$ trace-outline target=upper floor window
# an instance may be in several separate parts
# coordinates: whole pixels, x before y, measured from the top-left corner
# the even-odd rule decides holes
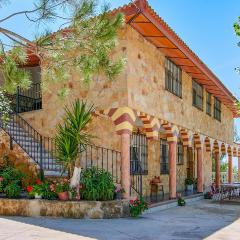
[[[221,104],[220,100],[218,100],[215,96],[214,98],[214,118],[220,121],[221,121]]]
[[[145,135],[143,134],[137,133],[133,133],[131,137],[130,157],[130,161],[131,173],[137,174],[138,173],[147,174],[148,170],[148,154],[147,139]]]
[[[206,93],[206,113],[211,116],[212,114],[212,106],[211,95],[212,97],[211,93],[207,92]]]
[[[165,61],[165,88],[172,93],[180,97],[182,97],[182,73],[180,68],[171,61],[170,60],[166,58]]]
[[[193,102],[193,106],[194,106],[202,110],[203,108],[203,87],[194,80],[192,82],[192,92]]]
[[[183,146],[182,142],[179,142],[177,146],[177,163],[178,165],[182,165],[183,163]]]
[[[163,174],[169,174],[169,147],[167,141],[168,140],[161,139],[160,144],[160,173]]]

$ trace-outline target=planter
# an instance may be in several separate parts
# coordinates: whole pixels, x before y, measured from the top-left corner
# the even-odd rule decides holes
[[[194,188],[193,184],[189,185],[186,185],[186,187],[187,191],[192,192],[193,192],[193,188]]]
[[[42,195],[38,194],[36,194],[34,195],[35,199],[42,199]]]
[[[58,196],[59,200],[64,201],[65,201],[69,200],[69,196],[68,192],[60,192],[62,193],[58,193]]]

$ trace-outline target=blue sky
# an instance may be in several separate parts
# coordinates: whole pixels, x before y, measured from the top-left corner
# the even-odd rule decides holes
[[[233,24],[240,15],[240,4],[239,0],[210,0],[200,0],[196,1],[190,0],[149,0],[150,4],[155,10],[201,59],[219,78],[225,85],[229,89],[236,95],[240,97],[240,77],[234,70],[234,68],[240,65],[240,50],[237,46],[238,39],[235,35],[233,29]],[[28,37],[29,37],[36,31],[32,24],[27,24],[20,16],[14,21],[10,21],[6,26],[11,29]],[[4,11],[0,10],[0,18],[16,10],[22,10],[31,6],[34,1],[30,0],[12,0],[12,4],[3,9]],[[115,0],[110,2],[112,7],[117,7],[130,2],[127,0]],[[236,124],[240,135],[240,120],[236,120]]]

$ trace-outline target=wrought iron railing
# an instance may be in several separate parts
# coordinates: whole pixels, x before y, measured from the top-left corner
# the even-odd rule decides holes
[[[27,121],[22,118],[19,114],[16,113],[11,115],[9,123],[5,125],[0,122],[0,126],[10,137],[10,145],[12,145],[13,141],[17,143],[29,156],[32,159],[39,165],[41,173],[43,177],[44,171],[52,171],[63,172],[63,166],[57,161],[57,157],[55,140],[52,138],[42,136],[39,132],[32,127]],[[81,167],[85,168],[93,166],[109,171],[112,175],[115,182],[120,183],[120,171],[121,153],[115,150],[110,149],[93,145],[83,145],[79,148],[81,149],[79,156],[81,163]]]
[[[133,195],[134,193],[134,192],[142,196],[142,178],[143,172],[141,164],[142,163],[138,160],[131,160],[130,163],[130,167],[131,183],[130,194]]]
[[[43,136],[36,130],[25,120],[19,115],[19,114],[15,113],[10,115],[10,119],[7,125],[5,125],[0,122],[0,127],[9,135],[10,139],[10,146],[12,146],[13,141],[17,143],[29,156],[31,158],[39,165],[42,176],[44,170],[53,171],[62,171],[62,165],[56,164],[55,155],[55,144],[54,140],[48,137]]]
[[[35,110],[38,110],[42,108],[42,101],[41,84],[39,83],[33,83],[30,88],[26,90],[22,89],[18,87],[16,94],[7,94],[7,96],[11,102],[12,107],[13,111],[18,113],[27,112]]]
[[[88,144],[90,145],[83,145],[80,147],[81,151],[79,154],[82,169],[88,168],[94,166],[98,168],[103,169],[111,173],[115,182],[120,184],[120,173],[121,153],[118,151],[98,146],[92,145]]]

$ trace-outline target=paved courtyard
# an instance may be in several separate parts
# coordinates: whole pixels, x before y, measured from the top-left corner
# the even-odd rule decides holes
[[[190,240],[201,239],[214,240],[218,239],[225,240],[235,240],[240,239],[240,204],[226,204],[222,205],[210,203],[209,201],[202,200],[192,203],[185,207],[177,207],[162,211],[155,209],[138,219],[94,220],[59,219],[47,218],[32,218],[14,217],[0,218],[0,240],[6,239],[17,240],[44,240],[48,239],[67,240],[92,240],[96,239],[101,240],[132,240],[136,239],[141,240]]]

